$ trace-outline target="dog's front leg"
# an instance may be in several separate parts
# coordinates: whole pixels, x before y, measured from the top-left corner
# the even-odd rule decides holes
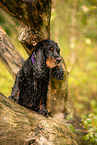
[[[12,93],[11,94],[8,98],[18,103],[19,101],[19,97],[20,89],[20,85],[22,81],[23,74],[22,73],[22,68],[18,73],[16,77],[16,79],[14,85],[12,89]]]
[[[39,108],[38,113],[44,115],[42,116],[48,117],[49,114],[46,108],[47,102],[47,96],[48,86],[48,82],[46,82],[48,81],[44,82],[40,85],[42,85],[41,88],[42,88],[41,93],[41,98]]]

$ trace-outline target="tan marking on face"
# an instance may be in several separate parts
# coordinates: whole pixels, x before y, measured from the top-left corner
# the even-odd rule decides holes
[[[54,56],[53,58],[51,57],[49,57],[46,61],[47,66],[51,68],[53,68],[57,66],[60,66],[60,63],[58,64],[55,59]]]
[[[58,51],[59,51],[58,47],[57,50]]]
[[[55,49],[53,48],[52,46],[51,50]]]

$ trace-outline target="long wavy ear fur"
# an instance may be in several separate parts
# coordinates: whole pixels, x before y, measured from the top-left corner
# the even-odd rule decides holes
[[[62,65],[60,65],[59,69],[58,67],[52,68],[52,70],[51,74],[55,79],[59,80],[63,80],[64,76],[64,71],[62,67]]]
[[[45,61],[44,48],[42,42],[38,42],[38,44],[36,46],[35,55],[36,53],[35,64],[38,70],[39,69],[44,68],[41,66],[45,65]]]
[[[36,48],[36,53],[39,53],[41,49],[42,56],[44,61],[45,57],[45,51],[47,43],[46,45],[46,43],[50,40],[46,39],[48,40],[44,40],[42,41],[37,43]]]

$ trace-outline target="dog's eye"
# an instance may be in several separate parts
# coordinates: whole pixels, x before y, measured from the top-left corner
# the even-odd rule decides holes
[[[49,49],[53,51],[55,49],[52,47]]]
[[[58,53],[60,51],[58,47],[57,50]]]

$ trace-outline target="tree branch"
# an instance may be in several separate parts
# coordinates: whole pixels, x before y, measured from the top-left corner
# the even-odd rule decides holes
[[[5,63],[5,65],[9,71],[12,75],[14,78],[15,76],[20,69],[24,61],[19,54],[15,49],[6,33],[0,25],[0,58],[3,63],[4,65]]]

